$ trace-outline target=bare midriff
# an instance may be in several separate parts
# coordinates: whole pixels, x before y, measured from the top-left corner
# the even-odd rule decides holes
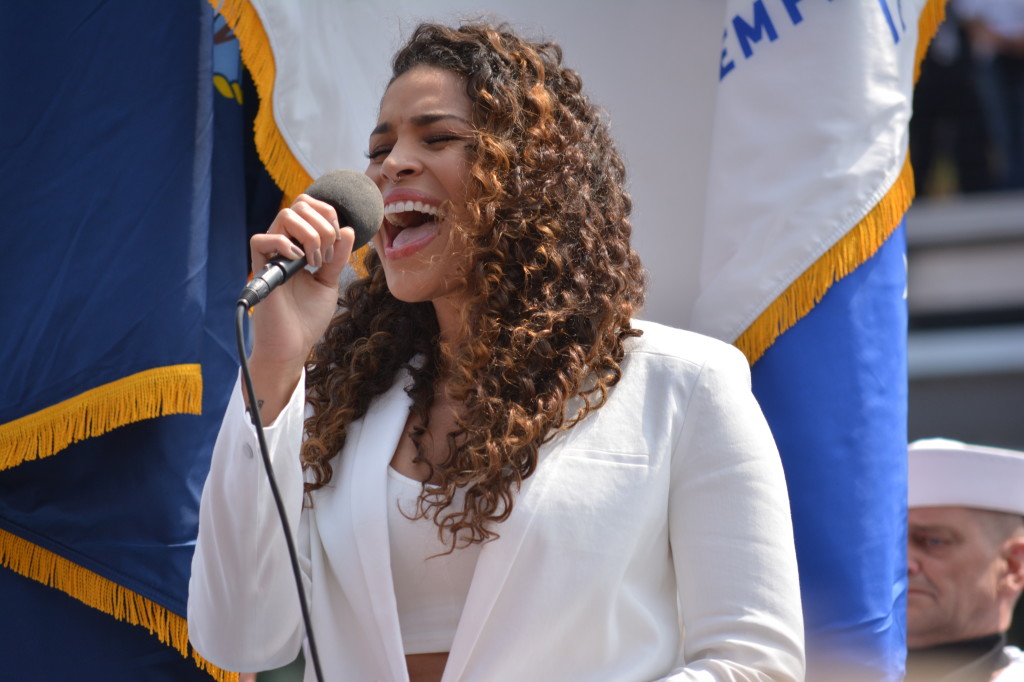
[[[448,652],[437,652],[405,655],[410,682],[440,682],[449,656]]]

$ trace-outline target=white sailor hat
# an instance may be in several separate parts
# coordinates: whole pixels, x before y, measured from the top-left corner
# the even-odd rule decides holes
[[[908,447],[908,504],[910,508],[932,506],[956,506],[990,510],[1024,515],[1024,452],[970,444],[948,439],[934,438],[915,441]]]

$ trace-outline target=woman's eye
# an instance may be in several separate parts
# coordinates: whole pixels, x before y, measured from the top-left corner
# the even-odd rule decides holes
[[[450,134],[445,134],[441,135],[437,135],[429,137],[424,140],[429,144],[436,144],[446,142],[453,141],[461,139],[461,137],[456,135]]]
[[[379,160],[381,157],[385,156],[390,152],[390,148],[386,147],[380,147],[369,150],[366,154],[366,157],[371,161]]]

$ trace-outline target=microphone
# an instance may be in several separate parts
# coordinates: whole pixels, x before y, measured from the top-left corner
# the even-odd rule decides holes
[[[340,225],[353,227],[355,233],[353,251],[363,246],[371,240],[382,224],[384,211],[382,195],[373,181],[364,174],[351,170],[334,170],[325,174],[312,183],[305,193],[314,198],[328,203],[336,210]],[[267,297],[272,290],[286,281],[295,273],[307,265],[306,257],[293,259],[277,256],[269,261],[264,268],[247,283],[239,297],[237,304],[252,307]]]

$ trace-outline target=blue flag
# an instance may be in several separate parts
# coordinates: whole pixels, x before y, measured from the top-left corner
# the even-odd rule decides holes
[[[738,345],[751,362],[753,388],[779,446],[790,495],[804,609],[808,681],[825,682],[901,681],[905,664],[907,335],[905,241],[901,222],[914,194],[913,179],[907,151],[913,89],[919,62],[944,12],[943,0],[891,0],[811,3],[728,0],[720,63],[700,292],[694,307],[694,328]]]
[[[0,393],[0,594],[6,628],[0,643],[3,679],[156,680],[233,679],[190,651],[184,617],[199,498],[217,428],[237,369],[232,322],[233,305],[248,270],[246,237],[252,170],[237,43],[203,0],[171,3],[77,2],[39,8],[14,4],[5,8],[0,26],[4,102],[0,107],[0,166],[8,295],[0,299],[7,330],[0,347],[4,369]]]
[[[777,340],[752,367],[753,388],[769,422],[783,458],[791,500],[804,608],[809,680],[901,680],[905,657],[907,372],[906,365],[905,234],[901,226],[869,260],[834,285],[812,310]]]

